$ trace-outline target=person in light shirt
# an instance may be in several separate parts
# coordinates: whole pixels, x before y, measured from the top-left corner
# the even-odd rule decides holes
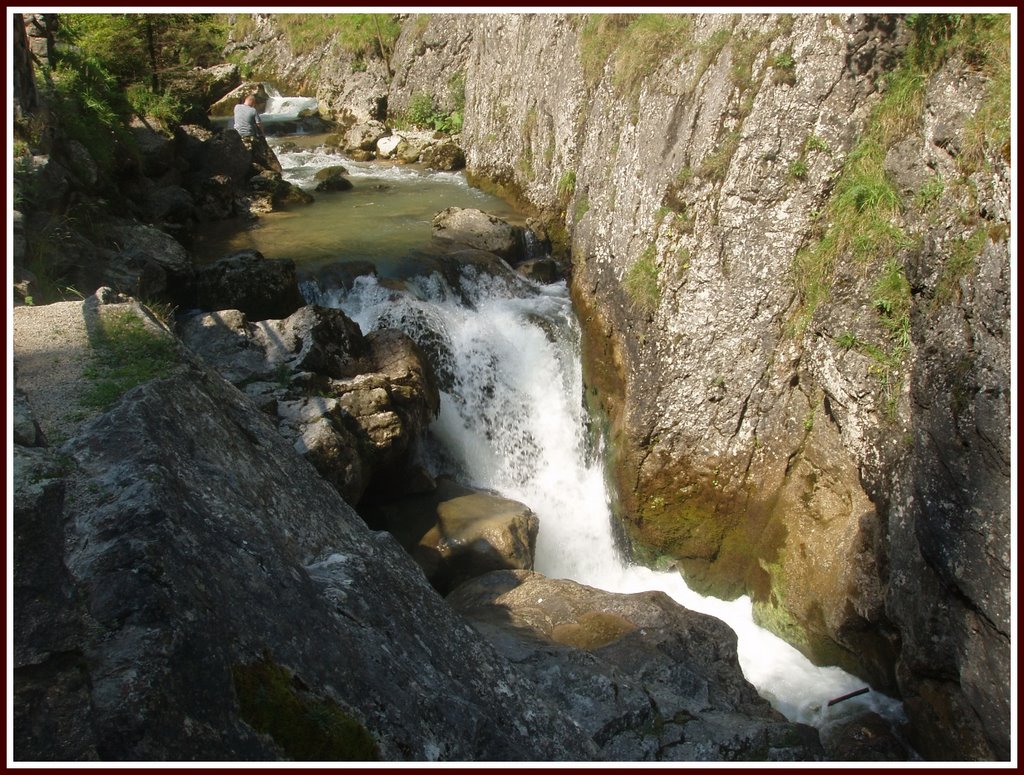
[[[247,95],[243,101],[234,107],[234,129],[243,137],[263,137],[263,132],[259,114],[255,107],[255,99],[254,95]]]

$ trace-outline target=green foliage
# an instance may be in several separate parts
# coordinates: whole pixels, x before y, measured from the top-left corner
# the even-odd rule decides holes
[[[923,185],[914,198],[914,204],[922,211],[927,211],[935,206],[941,198],[945,188],[945,184],[941,174],[937,173]]]
[[[625,37],[625,32],[636,15],[618,14],[588,14],[580,37],[580,55],[582,67],[586,81],[594,86],[600,79],[608,59]]]
[[[95,360],[85,371],[85,376],[93,383],[82,398],[83,406],[104,409],[116,401],[124,392],[137,385],[164,375],[179,361],[172,336],[162,334],[148,328],[140,317],[130,310],[113,310],[100,316],[93,343]]]
[[[838,346],[844,350],[849,350],[859,345],[859,340],[853,332],[846,331],[835,338],[835,341]]]
[[[586,80],[593,86],[599,81],[610,58],[612,59],[612,84],[619,95],[636,95],[642,82],[659,65],[673,53],[688,54],[693,47],[692,36],[692,16],[685,14],[588,14],[582,31],[580,49],[581,62]]]
[[[717,149],[703,159],[698,169],[698,174],[702,177],[714,181],[720,182],[724,180],[733,156],[738,148],[741,135],[739,131],[732,131],[722,140]]]
[[[232,674],[242,719],[259,732],[270,735],[290,759],[301,761],[367,761],[379,759],[379,751],[375,741],[362,723],[345,711],[332,698],[316,696],[287,669],[265,657],[258,662],[233,667]]]
[[[575,170],[569,169],[564,172],[558,182],[557,187],[557,192],[560,199],[565,203],[570,201],[575,191],[576,181],[576,174]]]
[[[712,63],[716,60],[725,46],[730,41],[732,34],[732,26],[720,28],[698,46],[697,51],[698,58],[693,78],[689,88],[691,93]]]
[[[693,18],[689,15],[669,14],[641,14],[634,19],[625,30],[625,39],[615,52],[615,65],[613,84],[620,95],[636,93],[642,81],[649,75],[673,52],[687,50],[691,44]]]
[[[967,174],[986,168],[990,156],[998,156],[1009,163],[1011,150],[1010,119],[1011,95],[1010,14],[913,14],[908,17],[908,23],[914,32],[914,40],[906,56],[915,68],[926,74],[933,72],[952,56],[960,56],[967,66],[983,74],[988,80],[985,96],[981,106],[968,123],[964,146],[958,160],[961,171]]]
[[[169,125],[175,125],[180,123],[186,107],[176,95],[168,91],[161,94],[154,94],[149,88],[137,83],[126,90],[126,96],[134,112],[140,116],[152,116]]]
[[[977,258],[984,248],[989,235],[985,228],[979,227],[966,239],[957,239],[952,242],[948,255],[944,261],[942,271],[937,284],[934,302],[937,305],[948,303],[956,299],[959,295],[960,281],[968,275],[973,269]]]
[[[465,72],[460,70],[455,73],[450,77],[448,82],[449,96],[452,102],[454,111],[460,113],[464,113],[465,107],[466,93],[465,95],[466,77]]]
[[[574,209],[574,222],[577,223],[586,215],[590,208],[588,197],[583,196],[577,199]]]
[[[285,36],[294,55],[304,55],[322,47],[326,41],[333,40],[340,49],[358,60],[375,57],[389,61],[396,40],[401,31],[401,26],[393,14],[324,14],[303,13],[299,14],[278,14],[275,19],[279,28]]]
[[[790,164],[788,171],[789,175],[796,179],[801,180],[806,179],[808,172],[808,167],[805,161],[798,159]]]
[[[973,120],[984,138],[976,143],[975,161],[983,158],[990,148],[999,149],[1009,136],[1002,132],[1003,118],[1008,116],[1008,92],[1002,92],[1008,56],[1008,17],[992,15],[939,15],[913,15],[909,20],[915,35],[900,66],[887,77],[887,88],[862,137],[843,168],[827,208],[830,226],[821,240],[796,256],[794,273],[802,302],[794,330],[800,331],[831,287],[833,268],[839,255],[848,253],[866,264],[881,259],[887,268],[883,276],[893,278],[893,254],[912,243],[895,222],[902,207],[901,199],[884,170],[885,155],[893,143],[917,132],[923,108],[924,88],[928,75],[955,53],[991,76],[986,105],[994,105],[992,115],[984,116],[984,108]],[[887,352],[879,350],[885,377],[894,373],[893,358],[901,357],[908,334],[907,316],[891,306],[895,297],[885,292],[874,300],[895,345]],[[943,195],[944,183],[937,175],[915,196],[915,203],[923,210],[933,205]],[[962,260],[953,260],[949,278],[956,277]],[[970,166],[971,153],[961,154],[960,164]],[[940,283],[943,297],[956,282]]]
[[[421,128],[427,128],[451,134],[461,131],[463,124],[463,113],[457,110],[450,113],[444,113],[436,104],[433,96],[425,92],[419,92],[412,97],[405,113],[398,119],[397,124]]]
[[[782,84],[793,85],[796,83],[795,62],[790,49],[787,50],[774,57],[771,64],[773,69],[772,74],[772,81],[776,84]]]
[[[220,18],[212,14],[169,13],[61,14],[62,35],[71,37],[82,50],[102,63],[117,79],[121,87],[144,82],[156,93],[160,93],[165,82],[193,67],[213,65],[221,61],[220,54],[226,41],[226,31]]]
[[[64,135],[81,143],[104,172],[108,173],[112,170],[119,155],[124,155],[132,142],[127,126],[131,113],[131,107],[113,76],[104,66],[102,62],[79,49],[70,49],[63,53],[52,69],[42,68],[43,80],[42,91],[51,111],[51,120]]]
[[[649,312],[656,310],[660,302],[661,291],[659,281],[659,269],[656,262],[656,248],[651,244],[630,267],[624,276],[623,285],[626,292],[632,302],[641,308]]]
[[[825,140],[818,136],[813,134],[806,137],[802,148],[802,154],[805,156],[811,152],[818,151],[828,154],[831,154],[831,148]]]

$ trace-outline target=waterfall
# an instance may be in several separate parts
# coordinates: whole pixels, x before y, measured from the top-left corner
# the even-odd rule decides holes
[[[435,474],[449,474],[470,485],[499,492],[532,508],[540,520],[535,560],[535,570],[551,578],[564,578],[612,592],[662,591],[687,608],[720,618],[737,633],[739,663],[748,681],[788,719],[818,726],[867,708],[897,724],[906,721],[900,702],[873,691],[829,708],[827,701],[862,688],[864,682],[835,667],[818,668],[791,646],[753,623],[751,601],[746,596],[730,602],[700,596],[688,588],[680,575],[632,565],[621,556],[614,541],[609,490],[605,480],[602,441],[592,430],[583,399],[580,329],[564,283],[540,286],[507,271],[491,273],[466,265],[455,288],[438,273],[401,277],[402,291],[369,275],[358,278],[349,292],[322,288],[315,279],[302,285],[307,301],[343,309],[365,332],[390,326],[404,331],[427,352],[441,387],[441,408],[425,446],[423,463]],[[411,184],[424,175],[423,171],[360,164],[344,161],[356,183]],[[301,185],[319,167],[338,163],[335,156],[313,149],[281,155],[286,177]],[[453,173],[428,175],[449,184],[452,192],[467,188],[464,179]],[[375,232],[389,233],[379,218]],[[359,209],[338,216],[350,221]],[[533,255],[539,245],[523,245]],[[374,255],[379,270],[387,264]],[[352,256],[350,239],[343,253]]]
[[[366,331],[387,326],[402,328],[430,354],[443,387],[440,415],[433,425],[430,457],[425,461],[434,473],[453,473],[468,484],[497,491],[530,506],[540,519],[535,566],[538,572],[615,592],[663,591],[685,607],[721,618],[737,633],[740,664],[747,679],[789,719],[821,726],[842,715],[868,708],[893,721],[903,720],[901,704],[875,691],[828,709],[827,701],[864,687],[863,682],[838,668],[817,668],[793,647],[753,623],[749,597],[728,602],[696,595],[677,572],[659,572],[628,564],[616,550],[600,441],[593,441],[583,400],[580,331],[564,283],[541,287],[466,271],[458,294],[436,275],[412,282],[409,294],[382,288],[373,277],[362,277],[345,297],[325,295],[317,301],[339,306]]]
[[[263,84],[268,94],[268,99],[262,115],[269,115],[281,119],[294,119],[299,117],[303,109],[312,113],[318,110],[318,100],[314,97],[290,96],[283,96],[272,86],[268,84]]]

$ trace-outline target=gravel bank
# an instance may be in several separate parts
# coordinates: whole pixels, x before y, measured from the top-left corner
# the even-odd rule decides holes
[[[15,387],[25,392],[34,417],[51,445],[60,443],[73,435],[90,414],[79,404],[83,389],[82,380],[84,370],[91,360],[92,352],[88,337],[84,302],[70,301],[38,306],[18,306],[13,309],[13,338]]]

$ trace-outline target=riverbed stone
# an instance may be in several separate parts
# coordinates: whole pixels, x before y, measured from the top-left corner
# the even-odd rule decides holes
[[[391,532],[419,565],[435,588],[445,594],[463,582],[494,570],[509,569],[532,569],[539,520],[527,505],[492,493],[461,485],[449,478],[441,477],[431,491],[414,496],[377,502],[365,512],[370,525]]]
[[[445,140],[429,146],[421,152],[421,161],[429,168],[441,171],[455,171],[463,169],[466,165],[465,151],[454,142],[450,140]]]
[[[236,309],[243,311],[250,320],[278,319],[286,318],[302,306],[304,302],[296,280],[294,260],[288,259],[267,259],[257,250],[243,250],[225,257],[200,269],[197,278],[198,307],[209,310]]]
[[[379,140],[391,133],[381,121],[371,120],[366,122],[355,125],[346,132],[344,138],[344,146],[347,152],[356,151],[373,152]]]
[[[348,172],[343,166],[335,165],[318,170],[314,175],[314,179],[317,183],[315,191],[343,191],[352,189],[353,185],[351,181],[347,176]]]
[[[514,259],[517,253],[519,242],[516,228],[502,219],[473,208],[449,207],[439,212],[433,219],[433,237],[456,242],[472,248],[492,253],[508,260]]]

